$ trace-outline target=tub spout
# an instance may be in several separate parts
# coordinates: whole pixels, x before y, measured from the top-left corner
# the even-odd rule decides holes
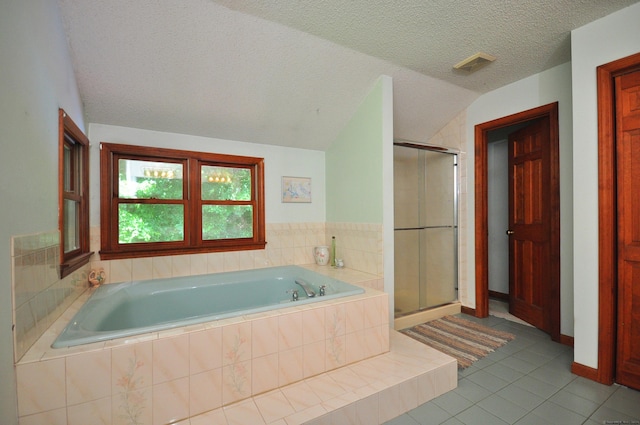
[[[295,279],[296,284],[300,285],[306,293],[307,297],[312,298],[310,297],[315,297],[316,293],[312,290],[310,285],[305,281],[303,279],[297,278],[299,279]]]

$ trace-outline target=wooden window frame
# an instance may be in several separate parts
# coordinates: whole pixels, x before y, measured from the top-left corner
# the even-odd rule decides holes
[[[100,169],[101,259],[116,259],[217,252],[223,252],[262,249],[266,246],[265,235],[264,162],[262,158],[140,146],[103,142],[100,146]],[[145,161],[183,163],[183,200],[175,200],[135,199],[134,203],[163,204],[180,204],[184,206],[184,241],[120,244],[119,239],[118,208],[121,203],[132,203],[118,196],[118,159],[129,159]],[[252,178],[251,201],[221,201],[227,204],[249,205],[253,206],[253,237],[232,239],[202,240],[202,205],[213,203],[201,199],[200,172],[201,166],[245,167],[251,170]]]
[[[58,156],[59,174],[58,179],[59,211],[58,224],[60,235],[60,260],[59,271],[61,279],[88,263],[92,254],[90,250],[89,217],[89,140],[63,109],[59,109],[59,133]],[[76,201],[78,214],[78,247],[65,253],[65,236],[66,232],[65,221],[65,204],[66,200]],[[69,147],[71,154],[72,169],[68,170],[70,174],[71,190],[65,190],[65,177],[66,173],[64,157],[65,146]]]

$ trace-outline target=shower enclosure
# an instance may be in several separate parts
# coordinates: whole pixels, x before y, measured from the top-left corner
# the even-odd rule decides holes
[[[457,151],[439,147],[433,147],[405,141],[395,141],[394,146],[394,205],[395,227],[394,231],[395,247],[395,314],[396,318],[454,302],[458,297],[458,205]]]

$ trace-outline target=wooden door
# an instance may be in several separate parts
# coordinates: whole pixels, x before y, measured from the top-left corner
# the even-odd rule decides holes
[[[510,313],[548,333],[552,332],[549,313],[551,250],[551,219],[552,215],[550,190],[551,184],[551,167],[549,121],[546,117],[534,121],[529,125],[509,135],[509,295]]]
[[[618,302],[616,381],[627,386],[640,389],[640,69],[635,72],[615,77],[616,109],[616,145],[617,167],[618,263]]]

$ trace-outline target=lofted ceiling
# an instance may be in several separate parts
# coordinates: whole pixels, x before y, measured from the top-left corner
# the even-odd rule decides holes
[[[70,47],[73,64],[88,122],[123,126],[233,140],[319,150],[327,150],[381,74],[393,77],[395,137],[425,142],[481,94],[571,60],[569,31],[639,1],[635,0],[185,0],[58,0]],[[480,51],[496,56],[497,61],[470,75],[452,68],[456,63]]]

